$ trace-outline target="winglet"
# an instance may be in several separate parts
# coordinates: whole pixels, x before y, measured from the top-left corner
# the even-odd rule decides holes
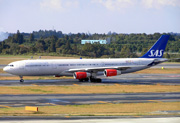
[[[159,41],[155,41],[157,42],[150,48],[148,52],[141,57],[139,58],[162,58],[163,56],[164,51],[166,47],[169,37],[169,35],[163,35],[157,40]]]

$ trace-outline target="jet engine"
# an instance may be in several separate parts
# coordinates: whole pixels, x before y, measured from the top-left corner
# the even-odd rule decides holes
[[[73,75],[74,78],[77,79],[84,79],[91,76],[90,73],[84,72],[75,72]]]
[[[114,69],[105,69],[104,74],[104,76],[108,77],[111,76],[121,75],[121,71]]]

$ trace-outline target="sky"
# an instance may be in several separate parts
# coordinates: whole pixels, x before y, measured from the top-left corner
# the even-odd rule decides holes
[[[52,30],[61,31],[64,33],[76,33],[81,32],[88,33],[108,33],[109,31],[113,32],[122,33],[143,33],[152,34],[156,32],[162,33],[165,32],[175,32],[180,33],[180,0],[0,0],[0,32],[7,32],[14,33],[20,30],[20,32],[26,32],[31,33],[32,31],[47,30]]]

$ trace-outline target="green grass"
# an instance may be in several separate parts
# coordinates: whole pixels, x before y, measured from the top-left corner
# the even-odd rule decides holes
[[[29,88],[28,90],[32,92],[43,93],[52,93],[54,91],[48,91],[40,89],[33,89]],[[16,87],[16,89],[17,89],[17,88]]]
[[[180,109],[180,102],[151,102],[147,103],[127,103],[112,104],[110,103],[106,104],[102,104],[82,105],[66,105],[46,106],[40,106],[38,107],[39,111],[38,112],[26,111],[25,111],[24,107],[15,107],[1,108],[0,112],[0,116],[46,116],[56,115],[73,116],[111,116],[115,115],[120,116],[132,116],[151,115],[163,115],[161,114],[154,113],[152,112],[163,111],[179,111]],[[180,117],[180,114],[176,113],[171,113],[166,115],[179,115]],[[167,114],[162,114],[165,115]]]
[[[85,85],[80,85],[62,86],[39,86],[34,84],[34,86],[32,83],[32,86],[19,86],[15,87],[7,86],[0,86],[0,94],[85,94],[108,93],[142,93],[147,92],[145,93],[152,92],[150,93],[165,92],[180,92],[180,85],[159,85],[161,84],[153,85],[121,85],[117,84],[109,85],[93,85],[89,86]]]

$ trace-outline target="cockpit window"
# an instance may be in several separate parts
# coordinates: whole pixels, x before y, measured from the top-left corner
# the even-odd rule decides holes
[[[14,67],[14,66],[15,65],[11,64],[7,66]]]

